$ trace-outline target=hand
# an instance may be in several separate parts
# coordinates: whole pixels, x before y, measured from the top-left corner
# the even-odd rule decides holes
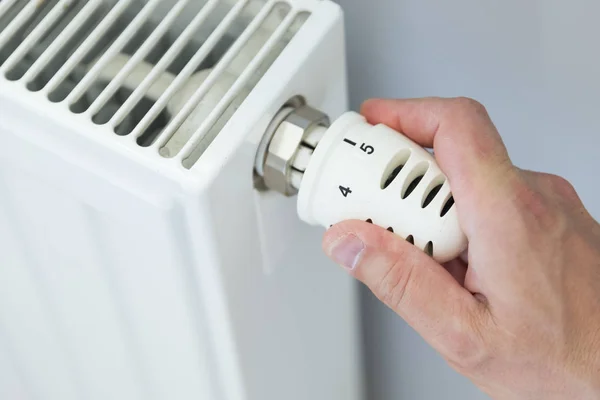
[[[461,225],[469,240],[468,256],[441,266],[415,247],[384,229],[359,221],[347,221],[336,225],[326,233],[323,244],[327,254],[370,288],[377,297],[405,320],[458,371],[495,399],[600,399],[600,226],[587,212],[572,186],[563,179],[555,176],[521,170],[513,165],[498,133],[483,106],[472,100],[462,99],[374,100],[365,103],[362,112],[372,124],[382,123],[403,133],[425,147],[433,147],[439,164],[450,180]]]

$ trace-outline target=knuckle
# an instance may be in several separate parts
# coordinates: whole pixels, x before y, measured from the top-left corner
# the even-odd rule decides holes
[[[519,207],[527,211],[535,216],[543,216],[549,212],[549,206],[545,196],[541,192],[531,185],[524,182],[516,182],[514,186],[514,197]]]
[[[568,200],[574,201],[579,199],[577,192],[575,188],[571,182],[564,178],[560,176],[555,175],[551,175],[550,178],[554,191],[560,195],[564,198]]]
[[[576,190],[572,183],[565,178],[554,174],[537,172],[528,172],[529,179],[534,182],[548,193],[552,195],[558,195],[564,198],[573,199],[578,199],[578,195]]]
[[[564,224],[564,216],[560,209],[543,190],[537,190],[534,186],[519,183],[516,186],[515,194],[517,205],[527,220],[533,219],[538,226],[545,230],[551,231],[560,230]]]
[[[375,293],[381,301],[393,310],[399,310],[405,302],[409,294],[410,287],[412,280],[412,274],[415,267],[414,263],[402,255],[399,255],[396,259],[389,267],[387,271],[376,284],[375,289]]]
[[[472,112],[479,114],[488,115],[487,111],[484,105],[478,101],[474,99],[467,97],[459,97],[454,100],[457,107]]]

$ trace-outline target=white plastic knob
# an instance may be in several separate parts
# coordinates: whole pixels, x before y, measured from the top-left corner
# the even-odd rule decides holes
[[[327,227],[348,219],[366,220],[389,230],[412,242],[439,262],[447,262],[459,256],[467,248],[467,240],[461,229],[448,181],[429,152],[403,135],[383,125],[372,126],[358,113],[351,112],[342,116],[327,130],[317,146],[304,173],[299,192],[298,211],[300,218],[307,223]]]

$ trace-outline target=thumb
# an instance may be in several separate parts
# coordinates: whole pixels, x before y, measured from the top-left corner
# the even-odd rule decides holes
[[[480,341],[479,332],[485,316],[485,305],[459,284],[447,270],[419,249],[390,232],[376,226],[359,221],[346,221],[331,228],[324,237],[323,246],[326,254],[336,262],[348,270],[350,274],[365,284],[381,301],[397,313],[437,350],[448,359],[460,361],[468,354],[476,352]]]

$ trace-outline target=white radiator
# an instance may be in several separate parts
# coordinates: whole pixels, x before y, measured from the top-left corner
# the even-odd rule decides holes
[[[255,191],[253,171],[257,149],[269,124],[286,102],[299,98],[335,118],[347,110],[342,14],[336,5],[326,0],[146,0],[0,0],[0,400],[69,399],[351,400],[362,398],[360,350],[355,284],[344,273],[326,263],[320,249],[321,230],[304,225],[296,215],[296,201],[271,191]]]
[[[388,229],[442,263],[458,256],[466,247],[448,180],[430,153],[402,135],[383,125],[373,126],[357,113],[348,112],[342,13],[329,0],[0,0],[0,363],[0,399],[62,399],[359,400],[363,393],[356,286],[347,275],[327,263],[320,249],[321,232],[309,225],[329,226],[347,219],[361,219]]]

